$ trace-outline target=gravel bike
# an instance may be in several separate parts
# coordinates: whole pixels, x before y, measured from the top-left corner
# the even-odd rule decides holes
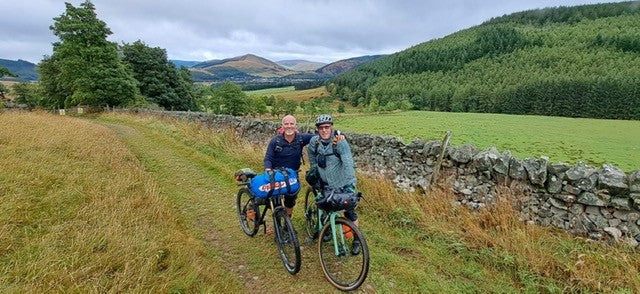
[[[327,211],[319,208],[316,201],[323,197],[315,188],[311,188],[306,191],[305,198],[305,227],[307,235],[311,240],[317,239],[317,248],[323,273],[329,282],[338,289],[345,291],[349,291],[359,288],[367,277],[369,269],[369,249],[363,234],[355,224],[339,214],[345,210]],[[358,241],[361,247],[358,253],[354,246]]]
[[[256,198],[249,188],[250,180],[257,174],[249,169],[241,170],[241,174],[236,174],[237,185],[242,186],[237,193],[237,209],[240,225],[245,234],[251,237],[255,236],[262,224],[266,235],[266,223],[265,219],[268,209],[271,209],[274,227],[275,239],[278,245],[278,251],[286,269],[290,274],[294,275],[300,270],[301,262],[301,254],[297,234],[290,218],[287,214],[284,208],[284,195],[276,195],[265,198]],[[260,210],[261,206],[264,206],[262,213]]]

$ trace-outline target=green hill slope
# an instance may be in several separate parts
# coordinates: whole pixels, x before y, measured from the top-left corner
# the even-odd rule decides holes
[[[11,72],[18,76],[15,78],[5,78],[3,79],[8,80],[31,81],[38,80],[39,75],[36,71],[36,64],[23,60],[14,60],[0,59],[0,66],[5,67]]]
[[[522,12],[493,19],[481,25],[421,44],[361,66],[335,78],[333,93],[341,96],[355,104],[368,104],[374,97],[383,105],[391,101],[409,100],[416,109],[430,110],[509,113],[605,118],[640,119],[640,25],[640,7],[637,2],[564,7]]]

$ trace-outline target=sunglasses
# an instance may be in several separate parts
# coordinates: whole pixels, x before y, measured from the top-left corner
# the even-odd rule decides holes
[[[318,126],[317,129],[320,130],[327,130],[331,128],[333,126],[331,125],[325,125],[321,126]]]

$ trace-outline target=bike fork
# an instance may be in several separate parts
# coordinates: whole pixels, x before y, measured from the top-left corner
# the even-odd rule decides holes
[[[342,256],[346,255],[347,251],[348,251],[347,248],[343,231],[342,226],[336,226],[335,219],[337,215],[332,213],[330,217],[330,219],[332,230],[332,235],[334,247],[334,251],[336,256]],[[338,243],[338,233],[340,237],[340,243]],[[341,246],[338,245],[340,244]]]

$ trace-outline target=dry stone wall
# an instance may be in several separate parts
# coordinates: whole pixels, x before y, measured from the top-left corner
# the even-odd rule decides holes
[[[440,174],[451,179],[458,203],[475,210],[495,202],[500,187],[516,184],[522,192],[517,202],[521,220],[533,224],[561,228],[572,233],[596,239],[616,239],[637,247],[640,237],[640,170],[627,174],[617,167],[606,164],[598,168],[580,162],[576,165],[561,163],[550,163],[547,157],[520,159],[513,157],[509,151],[499,152],[494,146],[481,151],[472,145],[447,146]],[[394,137],[352,133],[346,133],[359,171],[383,176],[395,182],[399,188],[406,190],[428,190],[437,158],[442,149],[440,141],[415,140],[407,144]],[[230,128],[251,142],[265,144],[278,128],[278,123],[220,115],[192,112],[147,112],[153,114],[195,121],[214,129]]]

